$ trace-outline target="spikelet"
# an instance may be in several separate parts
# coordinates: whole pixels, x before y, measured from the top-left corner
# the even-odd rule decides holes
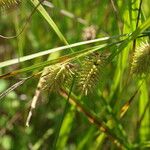
[[[144,42],[142,42],[139,47],[135,50],[132,63],[131,68],[131,73],[133,73],[139,75],[150,73],[150,46],[148,42],[142,43]]]
[[[81,91],[82,91],[83,95],[87,95],[88,93],[92,92],[92,91],[97,84],[100,78],[103,65],[105,64],[104,61],[105,63],[105,58],[107,58],[103,55],[105,54],[101,54],[97,52],[90,55],[91,56],[86,57],[81,68],[80,73],[79,71],[78,82],[78,86]]]
[[[83,40],[90,40],[95,39],[96,35],[96,27],[94,25],[90,25],[92,26],[89,26],[83,29],[83,31],[82,36]]]
[[[74,75],[74,72],[72,71],[74,67],[71,63],[66,63],[68,64],[58,64],[47,67],[45,67],[42,74],[40,79],[34,96],[31,103],[30,110],[28,114],[26,122],[26,126],[29,126],[29,124],[34,108],[35,110],[36,104],[37,102],[41,92],[43,90],[55,91],[56,92],[60,90],[68,79]]]
[[[51,91],[59,91],[59,90],[67,81],[74,73],[73,70],[73,66],[74,68],[73,64],[69,63],[65,64],[57,64],[53,66],[47,67],[45,68],[41,78],[42,78],[42,90],[45,89],[47,89]]]
[[[20,0],[0,0],[0,8],[3,9],[10,8],[15,6],[19,4],[20,2]]]

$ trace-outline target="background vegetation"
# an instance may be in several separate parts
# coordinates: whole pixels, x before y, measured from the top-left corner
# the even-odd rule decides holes
[[[9,38],[0,37],[0,90],[1,94],[0,105],[0,150],[25,150],[30,149],[35,150],[39,149],[46,150],[86,150],[91,150],[142,149],[150,149],[150,87],[149,89],[150,80],[148,74],[145,76],[131,73],[131,66],[134,52],[141,42],[149,41],[150,11],[149,7],[150,5],[150,0],[120,0],[116,1],[112,0],[61,0],[43,1],[39,7],[38,0],[16,1],[18,4],[13,3],[11,4],[6,0],[0,0],[0,34]],[[84,95],[83,87],[76,85],[78,81],[76,78],[72,78],[71,83],[64,87],[56,91],[42,90],[38,100],[36,108],[33,112],[29,128],[25,126],[32,99],[35,93],[40,76],[36,74],[43,70],[45,66],[54,65],[58,63],[70,62],[82,70],[78,69],[79,76],[88,73],[83,69],[93,67],[89,62],[97,59],[90,57],[98,53],[105,53],[105,61],[98,76],[99,80],[95,80],[91,85],[92,91]],[[20,35],[16,37],[10,38],[14,35]],[[74,44],[71,49],[69,44]],[[92,40],[88,44],[86,40]],[[57,84],[62,82],[60,78]],[[88,55],[90,58],[85,60]],[[97,87],[94,87],[96,81]]]

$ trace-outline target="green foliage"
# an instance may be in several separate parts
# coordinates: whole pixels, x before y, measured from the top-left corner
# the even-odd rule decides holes
[[[24,150],[31,149],[36,150],[41,149],[60,150],[97,150],[136,149],[145,150],[150,148],[150,120],[149,122],[150,110],[149,89],[150,79],[149,75],[150,57],[149,46],[150,12],[149,8],[150,4],[149,0],[143,0],[110,1],[92,0],[44,1],[32,0],[28,1],[8,0],[0,0],[0,7],[10,8],[14,10],[10,12],[4,11],[0,15],[0,101],[0,149],[5,150]],[[144,41],[149,41],[143,45],[139,47]],[[14,6],[20,4],[17,10]],[[25,128],[25,123],[30,126]]]

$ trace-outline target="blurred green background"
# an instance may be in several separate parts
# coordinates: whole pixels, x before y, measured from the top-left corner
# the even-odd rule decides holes
[[[67,113],[63,119],[63,123],[60,129],[60,133],[58,130],[63,112],[65,108],[66,99],[57,93],[49,93],[49,91],[43,91],[39,99],[38,104],[34,112],[31,120],[30,127],[26,127],[25,124],[32,99],[38,83],[39,77],[35,77],[27,81],[22,85],[9,93],[4,98],[0,99],[0,150],[23,150],[34,149],[49,150],[53,149],[62,150],[115,150],[121,148],[116,146],[114,140],[110,140],[107,135],[98,130],[96,126],[90,123],[84,114],[71,105],[67,109]],[[127,112],[123,118],[119,117],[121,107],[134,95],[142,80],[136,76],[129,78],[129,75],[133,51],[133,42],[127,44],[120,54],[115,57],[104,69],[104,76],[101,80],[99,86],[95,89],[93,93],[86,96],[78,97],[89,110],[93,112],[114,131],[115,134],[122,138],[123,141],[127,141],[132,145],[132,149],[150,149],[150,119],[149,86],[150,82],[149,77],[144,80],[139,92],[135,96]],[[53,0],[51,1],[44,1],[43,6],[55,23],[69,44],[75,43],[86,40],[83,37],[87,28],[93,26],[96,38],[119,35],[133,32],[136,28],[137,19],[140,0],[63,0]],[[6,39],[0,38],[0,63],[10,59],[17,58],[39,52],[65,45],[38,10],[32,16],[24,31],[19,37],[11,39]],[[1,7],[0,16],[0,34],[7,36],[15,35],[22,29],[27,20],[26,20],[33,10],[34,6],[32,0],[26,1],[22,0],[17,6]],[[63,50],[62,52],[58,52],[31,60],[0,68],[0,74],[11,72],[23,68],[49,60],[68,54],[68,51]],[[0,79],[0,92],[2,93],[8,88],[22,79],[35,73],[40,71],[40,69],[34,69],[29,72],[21,73],[6,79]],[[140,20],[138,25],[140,25],[150,17],[150,0],[143,0]],[[73,48],[74,52],[78,52],[84,48],[88,48],[88,44],[78,48]],[[147,36],[136,41],[137,47],[141,41],[148,40]],[[46,2],[50,2],[55,7],[46,6]],[[118,129],[121,126],[124,138]],[[111,52],[111,47],[105,50]],[[66,14],[70,14],[73,18],[70,17]],[[59,137],[57,138],[58,133]]]

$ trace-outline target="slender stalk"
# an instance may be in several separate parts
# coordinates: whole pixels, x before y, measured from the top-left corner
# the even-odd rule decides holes
[[[78,111],[82,112],[87,118],[91,124],[92,124],[96,125],[101,132],[103,132],[108,135],[109,139],[115,143],[118,147],[122,149],[123,148],[125,148],[130,149],[131,147],[129,143],[124,142],[124,140],[120,137],[117,136],[112,130],[107,127],[105,123],[101,120],[96,115],[89,111],[89,109],[87,108],[76,99],[76,97],[71,95],[70,99],[69,97],[69,102],[73,105],[77,107]],[[68,92],[63,89],[61,89],[59,93],[60,93],[60,95],[64,97],[68,97]]]
[[[56,148],[57,143],[59,136],[62,124],[68,109],[69,105],[69,101],[71,94],[74,83],[74,79],[73,77],[72,85],[71,85],[69,93],[67,97],[64,98],[66,98],[66,102],[64,110],[60,121],[57,127],[56,136],[54,140],[54,141],[52,149],[53,150],[57,149]]]

